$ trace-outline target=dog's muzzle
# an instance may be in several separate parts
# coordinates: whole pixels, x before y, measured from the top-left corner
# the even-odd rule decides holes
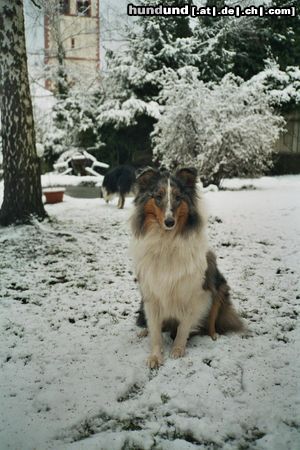
[[[173,229],[175,225],[175,221],[173,217],[167,217],[164,221],[164,226],[166,230],[171,230]]]

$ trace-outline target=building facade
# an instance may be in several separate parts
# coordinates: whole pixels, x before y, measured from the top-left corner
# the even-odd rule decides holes
[[[78,80],[91,83],[98,78],[100,62],[100,34],[99,11],[99,0],[49,0],[45,9],[44,27],[45,45],[45,61],[49,69],[54,69],[59,66],[64,67],[68,83],[72,83]],[[46,87],[54,90],[53,79],[46,80]]]

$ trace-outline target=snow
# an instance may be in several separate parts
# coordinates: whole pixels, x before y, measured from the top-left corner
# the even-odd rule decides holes
[[[72,186],[78,186],[80,185],[85,186],[89,185],[99,187],[97,186],[102,186],[102,182],[104,177],[101,175],[97,174],[97,176],[93,175],[81,176],[71,175],[67,175],[54,172],[50,172],[42,175],[42,187],[45,188],[51,187]]]
[[[280,189],[284,188],[297,189],[299,186],[299,175],[285,175],[283,176],[265,176],[257,178],[238,178],[224,179],[221,185],[223,189],[240,190],[245,188],[264,189],[274,189],[272,188]]]
[[[31,85],[31,89],[32,99],[34,103],[34,104],[38,110],[38,114],[43,115],[44,113],[44,115],[51,112],[57,102],[57,101],[54,96],[53,93],[46,89],[40,84],[36,82],[32,82]]]
[[[247,180],[256,189],[207,192],[205,196],[210,214],[209,229],[210,240],[218,255],[220,267],[231,285],[233,301],[247,323],[248,331],[243,335],[221,336],[215,343],[208,337],[194,337],[189,341],[187,356],[178,360],[171,360],[166,352],[165,364],[158,371],[150,371],[145,363],[149,347],[148,338],[138,338],[134,321],[139,299],[128,251],[130,235],[128,220],[132,210],[132,199],[127,199],[124,211],[116,209],[116,202],[107,206],[102,199],[76,199],[66,196],[63,203],[45,206],[53,220],[46,223],[0,229],[1,269],[0,321],[1,333],[0,448],[12,450],[101,450],[142,449],[185,450],[214,448],[227,450],[241,448],[268,450],[300,449],[299,350],[299,269],[300,176]],[[243,179],[224,182],[228,189],[242,187]],[[166,348],[170,349],[171,339],[165,334]]]
[[[48,187],[43,189],[43,193],[48,192],[56,192],[58,191],[58,187]],[[65,188],[61,187],[60,189],[59,187],[59,192],[65,192]]]

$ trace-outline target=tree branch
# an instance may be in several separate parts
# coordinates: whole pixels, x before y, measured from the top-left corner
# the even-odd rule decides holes
[[[37,4],[35,0],[31,0],[31,1],[37,8],[41,9],[41,5],[38,4],[38,2]]]

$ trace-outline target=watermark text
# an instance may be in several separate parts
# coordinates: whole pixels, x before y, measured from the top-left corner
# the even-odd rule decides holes
[[[127,9],[127,14],[130,16],[188,16],[192,17],[207,16],[215,17],[226,16],[242,17],[245,16],[256,16],[260,17],[267,16],[287,16],[296,17],[297,11],[295,6],[285,7],[267,7],[263,5],[257,6],[250,6],[243,8],[239,5],[231,6],[226,5],[221,8],[217,8],[216,6],[208,6],[202,7],[188,4],[181,6],[167,6],[162,4],[145,6],[137,6],[132,4],[128,4]]]

